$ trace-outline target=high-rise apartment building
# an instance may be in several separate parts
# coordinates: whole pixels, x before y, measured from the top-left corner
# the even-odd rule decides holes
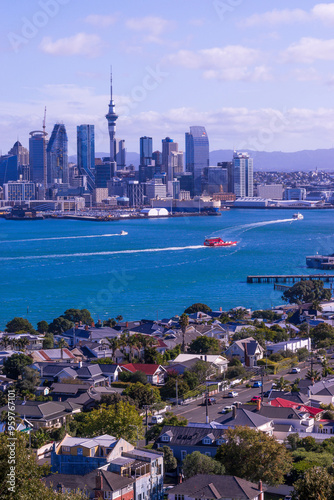
[[[249,157],[249,154],[245,152],[234,152],[233,156],[234,184],[234,192],[237,197],[253,197],[253,159]]]
[[[161,172],[167,172],[168,170],[168,158],[172,151],[173,152],[178,152],[178,143],[175,143],[171,138],[167,137],[166,138],[162,140],[162,147]]]
[[[47,147],[47,182],[49,186],[55,183],[69,184],[68,152],[68,140],[66,130],[64,124],[55,124],[49,141]]]
[[[77,126],[77,165],[80,176],[86,176],[87,188],[91,193],[95,187],[95,178],[94,174],[95,164],[95,134],[94,125],[82,124],[84,125]]]
[[[21,143],[17,140],[11,149],[8,153],[8,155],[16,155],[18,158],[18,164],[21,165],[29,165],[29,153],[28,149],[23,147]]]
[[[45,173],[47,169],[46,148],[47,144],[47,133],[43,131],[30,131],[29,146],[29,153],[30,175],[32,181],[39,184],[43,184],[46,177]]]
[[[35,183],[31,182],[17,181],[11,181],[3,185],[4,193],[4,199],[7,201],[24,201],[31,200],[35,199]]]
[[[202,191],[202,177],[203,169],[209,166],[209,140],[205,128],[201,126],[190,126],[190,132],[185,134],[186,154],[186,171],[193,173],[194,195],[200,195]]]
[[[18,159],[17,155],[5,155],[0,157],[0,186],[9,181],[16,181],[18,178]]]
[[[145,137],[140,137],[140,165],[151,165],[152,163],[152,137],[148,137],[144,136]]]
[[[183,171],[183,152],[181,151],[176,152],[172,151],[169,155],[168,157],[167,176],[167,182],[169,181],[173,181],[173,180],[177,174],[181,174]]]
[[[117,166],[117,170],[122,170],[126,165],[126,157],[125,140],[123,140],[115,139],[115,159]]]

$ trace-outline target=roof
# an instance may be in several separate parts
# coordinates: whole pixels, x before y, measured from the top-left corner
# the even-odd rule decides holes
[[[219,446],[215,441],[222,438],[224,435],[225,429],[220,429],[206,428],[185,426],[177,426],[165,425],[155,443],[163,443],[168,445],[187,446],[203,446],[207,447],[211,445],[203,445],[202,441],[205,437],[210,435],[210,438],[215,442],[210,446]],[[169,442],[162,441],[161,438],[165,433],[171,438]]]
[[[57,359],[62,359],[66,360],[71,359],[75,360],[77,358],[66,348],[61,349],[56,348],[54,349],[47,349],[31,351],[32,358],[36,361],[51,361]]]
[[[91,385],[86,383],[80,384],[59,383],[53,383],[51,388],[51,392],[53,393],[72,394],[76,394],[81,391],[86,391],[90,386]]]
[[[84,476],[69,474],[54,474],[42,479],[42,481],[48,486],[52,486],[55,490],[58,484],[60,484],[69,489],[74,490],[78,489],[83,490],[86,486],[89,491],[95,491],[96,485],[96,478],[99,472],[103,478],[103,491],[118,491],[134,483],[134,479],[125,477],[115,473],[101,469],[90,472]]]
[[[253,428],[258,428],[271,422],[272,422],[272,419],[242,408],[236,408],[236,415],[234,418],[234,412],[228,413],[216,419],[216,422],[230,427],[241,426],[247,426]]]
[[[298,403],[280,398],[276,398],[270,402],[271,406],[278,407],[293,408],[301,412],[306,412],[313,416],[315,416],[323,411],[323,409],[305,405],[301,405]]]
[[[40,419],[42,420],[47,419],[54,418],[65,413],[72,410],[70,406],[63,402],[57,402],[49,401],[45,402],[29,401],[25,401],[27,402],[17,400],[15,403],[15,410],[20,416],[24,416],[29,419]],[[8,409],[7,405],[0,408],[0,412]],[[75,404],[76,408],[80,408],[80,406]]]
[[[300,420],[303,418],[298,411],[292,408],[285,407],[276,407],[269,404],[263,404],[259,411],[256,406],[254,406],[252,412],[253,413],[259,416],[265,417],[274,421],[277,419],[281,420],[282,419],[289,419]]]
[[[133,373],[137,371],[143,372],[147,375],[154,375],[157,371],[160,368],[165,371],[166,371],[161,365],[157,364],[137,364],[130,363],[126,364],[120,364],[121,368],[123,368]]]
[[[260,492],[258,485],[237,477],[235,476],[201,474],[192,477],[168,491],[169,495],[185,494],[187,497],[196,498],[226,499],[235,498],[239,500],[253,500],[259,496]]]
[[[108,374],[115,373],[118,368],[119,370],[119,365],[117,364],[98,364],[98,365],[100,368],[102,373],[104,374]]]
[[[193,359],[205,361],[216,364],[228,364],[228,360],[224,357],[220,355],[216,355],[196,354],[179,354],[172,363],[182,363],[182,364],[186,361],[192,360]]]
[[[59,444],[59,446],[66,446],[71,447],[76,446],[80,446],[88,448],[92,448],[97,446],[101,446],[109,448],[114,447],[117,441],[118,441],[116,437],[107,434],[91,438],[74,437],[67,435],[63,439]]]

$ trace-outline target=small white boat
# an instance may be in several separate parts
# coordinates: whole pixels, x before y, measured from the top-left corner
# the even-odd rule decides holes
[[[128,235],[128,232],[127,232],[123,230],[118,234],[123,235]]]
[[[301,220],[305,218],[304,217],[302,214],[298,212],[298,213],[293,214],[293,219],[297,220]]]

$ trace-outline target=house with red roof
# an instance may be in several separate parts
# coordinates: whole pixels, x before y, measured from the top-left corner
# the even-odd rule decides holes
[[[143,373],[147,376],[147,381],[153,385],[162,385],[165,383],[165,379],[167,375],[165,368],[160,365],[156,364],[145,364],[130,363],[126,364],[120,364],[121,369],[127,371],[134,374],[137,370]]]
[[[278,397],[268,403],[272,406],[288,408],[292,408],[297,410],[301,413],[308,413],[312,418],[313,416],[316,420],[320,415],[318,414],[321,414],[324,410],[320,408],[315,408],[311,406],[306,405],[291,401],[281,398]]]

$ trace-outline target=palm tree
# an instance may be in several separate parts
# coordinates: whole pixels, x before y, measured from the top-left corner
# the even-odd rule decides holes
[[[7,349],[8,346],[11,345],[11,339],[8,335],[4,335],[1,340],[0,343],[1,346],[5,348],[3,349]]]
[[[183,313],[180,317],[179,320],[179,324],[181,328],[182,334],[182,352],[185,353],[185,335],[187,328],[189,324],[189,317],[187,314]]]
[[[308,369],[306,376],[306,378],[311,380],[314,379],[315,381],[320,380],[321,376],[319,371],[313,369],[313,368],[309,370]]]
[[[60,338],[57,343],[57,347],[61,349],[61,359],[63,359],[63,349],[69,347],[67,342],[66,342],[64,338]]]
[[[115,361],[114,357],[116,350],[119,346],[119,340],[116,338],[107,338],[105,339],[109,345],[109,347],[112,351],[112,357],[113,361]]]
[[[22,337],[18,339],[17,339],[16,343],[19,350],[21,351],[25,351],[27,346],[28,346],[30,342],[28,338],[26,337]]]
[[[291,387],[290,381],[286,380],[283,376],[277,379],[274,379],[275,387],[277,389],[281,391],[288,391],[292,388]]]

